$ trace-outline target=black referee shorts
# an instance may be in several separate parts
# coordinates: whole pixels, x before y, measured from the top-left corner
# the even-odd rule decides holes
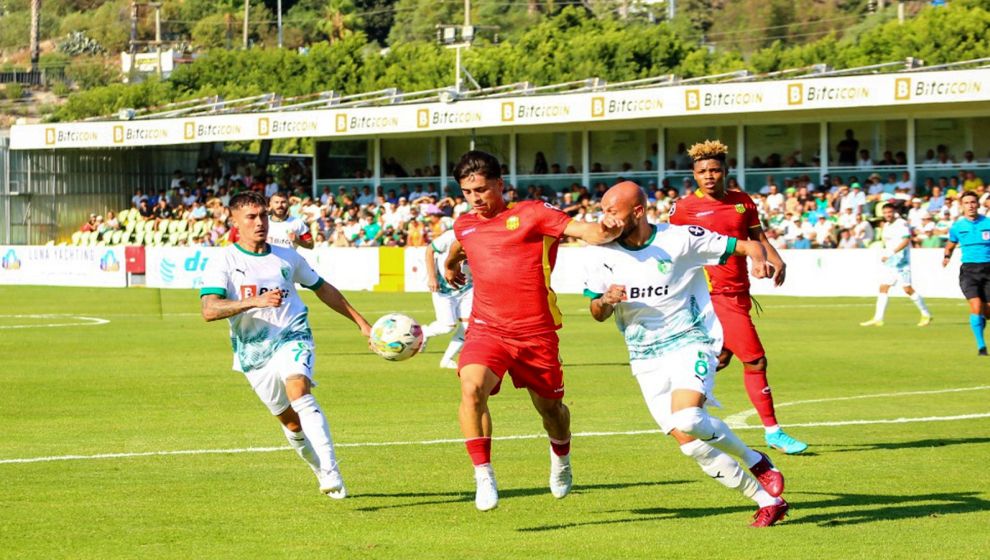
[[[961,289],[966,299],[978,298],[984,302],[990,301],[990,267],[990,263],[963,263],[960,268],[959,279]]]

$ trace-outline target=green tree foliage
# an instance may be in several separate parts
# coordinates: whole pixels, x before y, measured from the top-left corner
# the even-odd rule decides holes
[[[596,77],[613,82],[667,74],[692,77],[745,69],[760,73],[824,63],[838,68],[892,61],[918,55],[930,64],[990,56],[990,12],[977,0],[959,0],[944,8],[926,8],[902,25],[885,15],[871,16],[867,23],[847,30],[844,36],[832,32],[810,43],[794,45],[779,37],[745,57],[742,51],[705,48],[679,31],[687,21],[653,24],[636,18],[598,17],[585,7],[538,4],[531,14],[528,1],[500,7],[513,17],[534,18],[533,24],[515,33],[512,40],[495,44],[483,36],[462,54],[465,66],[483,87],[527,81],[539,85]],[[422,41],[397,41],[384,53],[363,32],[357,31],[334,42],[316,42],[304,55],[290,49],[212,50],[192,63],[178,67],[168,81],[94,88],[74,94],[55,117],[64,120],[115,113],[120,108],[160,105],[172,101],[214,95],[230,99],[273,91],[288,98],[332,90],[343,95],[395,87],[407,92],[454,85],[454,51],[437,44],[431,34]],[[327,6],[316,0],[303,0],[289,10],[302,12]],[[459,14],[446,3],[436,2],[433,9],[446,9],[454,22]],[[397,0],[395,7],[421,7],[419,0]],[[478,11],[497,8],[478,0]],[[84,77],[93,84],[107,76]],[[791,8],[771,0],[783,13]],[[542,15],[544,9],[555,13],[549,17]],[[789,25],[781,30],[793,31]]]
[[[428,0],[397,0],[394,5],[395,21],[389,34],[388,41],[390,45],[418,41],[432,41],[436,36],[436,24],[464,24],[463,3],[459,2]]]
[[[363,19],[357,12],[354,2],[350,0],[329,0],[322,11],[322,19],[318,22],[317,27],[327,38],[332,43],[338,41],[353,34],[363,26]]]

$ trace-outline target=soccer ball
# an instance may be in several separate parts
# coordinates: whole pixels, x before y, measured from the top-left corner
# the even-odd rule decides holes
[[[411,317],[397,313],[390,313],[377,320],[372,327],[370,338],[372,348],[375,353],[387,360],[394,361],[402,361],[412,357],[420,350],[424,339],[421,326]]]

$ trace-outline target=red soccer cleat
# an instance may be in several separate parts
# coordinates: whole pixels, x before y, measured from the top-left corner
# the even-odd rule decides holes
[[[760,508],[753,516],[755,521],[751,525],[751,527],[769,527],[774,525],[779,521],[783,519],[789,509],[789,504],[785,501],[782,498],[778,504],[773,505]]]
[[[785,481],[782,474],[771,462],[767,455],[758,451],[762,458],[758,463],[750,467],[750,471],[753,475],[763,487],[771,496],[778,497],[783,493]]]

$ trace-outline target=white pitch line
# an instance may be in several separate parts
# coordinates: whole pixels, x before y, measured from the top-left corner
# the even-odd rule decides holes
[[[292,449],[286,445],[279,447],[256,447],[225,449],[204,449],[126,453],[113,453],[89,455],[71,455],[7,459],[0,459],[0,464],[19,464],[79,460],[87,460],[189,455],[258,453],[286,451]],[[923,422],[938,422],[990,418],[990,412],[953,416],[868,420],[855,420],[827,422],[788,424],[781,427],[834,427],[854,425],[895,424]],[[461,444],[464,438],[450,438],[415,441],[336,443],[336,447],[366,447],[419,446],[453,444]],[[574,433],[573,437],[605,437],[659,434],[660,430],[644,430],[601,432],[586,432]],[[498,441],[541,439],[546,438],[546,434],[529,434],[527,435],[501,436],[491,438]],[[736,429],[762,429],[762,426],[743,426]]]
[[[64,323],[50,323],[14,325],[0,325],[0,329],[48,328],[57,327],[97,326],[110,323],[109,319],[61,314],[26,314],[22,315],[0,315],[0,318],[6,318],[21,319],[25,318],[40,319],[51,319],[62,318],[75,319],[88,322]]]
[[[927,395],[986,390],[990,389],[990,385],[971,387],[918,391],[882,393],[844,397],[834,397],[796,401],[775,404],[775,408],[789,407],[796,405],[866,399],[892,397]],[[730,427],[735,429],[748,427],[747,423],[748,419],[757,414],[753,408],[725,417],[724,422]]]

